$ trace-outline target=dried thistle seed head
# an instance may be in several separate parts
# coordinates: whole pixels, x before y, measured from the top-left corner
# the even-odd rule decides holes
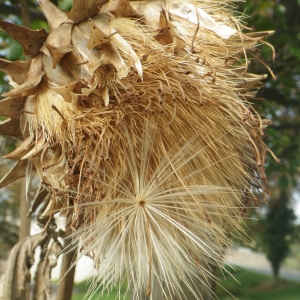
[[[209,289],[208,280],[214,280],[213,266],[221,266],[224,248],[230,244],[230,235],[234,229],[243,233],[240,218],[245,206],[252,205],[252,187],[259,187],[264,195],[266,182],[264,164],[267,148],[262,139],[265,124],[252,106],[253,94],[265,76],[247,73],[247,52],[256,49],[262,38],[259,34],[250,36],[241,32],[242,23],[232,15],[231,1],[126,1],[75,1],[70,13],[62,12],[48,0],[39,0],[49,24],[49,33],[14,27],[5,22],[0,23],[1,28],[14,36],[27,50],[29,42],[21,38],[25,31],[33,45],[32,60],[27,63],[0,61],[0,67],[9,74],[14,88],[3,96],[7,98],[0,102],[1,115],[11,118],[0,124],[0,133],[25,137],[23,143],[6,157],[17,160],[17,165],[1,182],[1,187],[26,174],[26,165],[40,177],[41,191],[33,202],[32,211],[40,205],[39,213],[41,218],[49,218],[58,212],[69,217],[75,240],[80,239],[83,253],[92,257],[98,270],[97,281],[107,288],[125,279],[133,286],[135,298],[139,298],[142,290],[151,293],[154,279],[166,285],[166,297],[182,293],[181,284],[185,284],[198,297],[197,288]]]

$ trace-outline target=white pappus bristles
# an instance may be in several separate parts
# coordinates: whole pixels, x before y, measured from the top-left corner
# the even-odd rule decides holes
[[[81,241],[81,254],[91,256],[99,273],[94,280],[98,283],[91,286],[90,291],[91,295],[99,288],[109,288],[125,280],[129,285],[134,287],[135,295],[134,299],[138,299],[140,291],[150,295],[153,290],[152,283],[154,279],[162,286],[167,283],[166,298],[180,294],[181,282],[185,282],[199,296],[196,288],[209,289],[206,279],[214,279],[215,274],[209,271],[208,265],[221,267],[224,246],[229,244],[228,234],[239,220],[240,210],[243,206],[240,201],[241,193],[233,188],[201,183],[194,179],[201,177],[202,169],[194,169],[193,167],[206,151],[201,144],[201,133],[189,141],[182,141],[182,146],[177,149],[171,149],[160,157],[153,156],[158,150],[153,147],[160,147],[164,151],[163,141],[158,141],[159,137],[155,129],[146,121],[140,137],[140,148],[130,143],[137,132],[130,132],[130,128],[124,123],[124,135],[128,142],[122,146],[125,154],[127,170],[122,174],[114,174],[103,183],[109,191],[99,203],[91,202],[84,205],[97,207],[97,216],[93,223],[80,229],[73,236]],[[232,157],[228,156],[221,159],[230,161]],[[217,209],[215,205],[217,198],[219,205]],[[221,162],[215,161],[215,167]]]

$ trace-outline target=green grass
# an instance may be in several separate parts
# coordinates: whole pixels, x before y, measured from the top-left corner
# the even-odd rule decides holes
[[[81,300],[85,299],[86,294],[90,285],[90,281],[84,281],[74,285],[74,291],[72,296],[72,300]],[[91,299],[94,300],[112,300],[119,299],[118,297],[118,293],[117,289],[114,289],[108,293],[109,292],[104,292],[102,296],[101,288],[99,288],[99,290],[95,293]],[[120,293],[120,299],[122,299],[123,300],[126,293],[126,286],[123,286]],[[129,300],[129,296],[124,299]]]
[[[300,300],[300,284],[288,281],[282,280],[275,286],[273,285],[273,281],[271,277],[243,269],[240,269],[236,271],[232,271],[231,269],[227,268],[228,273],[220,274],[220,281],[218,282],[223,288],[218,285],[216,292],[219,300],[231,300],[235,299],[242,300]],[[72,300],[83,300],[90,284],[85,281],[81,283],[76,284]],[[108,294],[105,292],[101,298],[101,290],[93,296],[92,300],[104,299],[105,300],[113,300],[118,299],[118,294],[116,288]],[[121,291],[121,298],[122,300],[127,288],[124,286]],[[129,297],[125,298],[129,300]]]
[[[220,300],[230,300],[234,299],[243,300],[300,300],[300,284],[284,280],[280,280],[276,285],[273,284],[273,280],[271,276],[265,275],[239,268],[239,271],[230,271],[230,269],[226,269],[236,278],[236,280],[229,274],[220,275],[220,284],[223,288],[218,285],[216,293]]]

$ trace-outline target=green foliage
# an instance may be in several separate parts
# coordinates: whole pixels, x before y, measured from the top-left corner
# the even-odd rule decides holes
[[[280,266],[285,258],[286,258],[290,251],[290,246],[294,232],[294,224],[295,216],[293,210],[287,206],[288,199],[288,195],[286,190],[281,190],[280,194],[277,200],[271,202],[269,208],[265,217],[262,222],[264,229],[263,241],[265,246],[265,250],[267,257],[271,263],[273,270],[275,278],[277,278]]]
[[[295,229],[295,232],[298,232],[297,241],[291,245],[291,253],[288,257],[284,262],[284,267],[292,269],[300,270],[300,234],[299,236],[300,230],[300,225],[297,226],[299,227]]]
[[[18,232],[19,228],[16,222],[16,218],[18,214],[18,208],[14,197],[14,193],[12,189],[17,186],[13,186],[10,190],[4,189],[1,191],[0,202],[0,258],[6,258],[9,251],[18,241]]]
[[[58,3],[58,5],[61,9],[69,11],[72,5],[73,1],[74,0],[59,0]]]
[[[120,291],[120,296],[117,289],[113,289],[113,290],[109,292],[104,292],[102,295],[101,288],[95,294],[91,299],[92,300],[98,300],[102,299],[107,300],[124,299],[124,300],[129,299],[128,294],[127,292],[127,297],[125,298],[124,297],[126,294],[127,287],[124,284]],[[72,298],[72,300],[83,300],[86,295],[90,285],[90,281],[84,281],[77,284],[75,284],[74,291]]]
[[[299,283],[297,283],[281,280],[275,288],[271,276],[261,274],[240,268],[236,270],[226,267],[227,272],[220,272],[216,290],[216,294],[219,300],[231,300],[235,299],[246,300],[255,300],[259,299],[268,300],[280,300],[284,299],[293,300],[298,300],[300,292],[300,287]],[[83,300],[89,287],[87,280],[75,285],[72,300]],[[91,299],[95,300],[101,299],[110,300],[119,299],[116,290],[112,290],[110,294],[104,293],[102,298],[100,292]],[[123,299],[126,291],[126,286],[124,286],[121,291],[120,299]]]
[[[259,299],[268,300],[283,300],[281,299],[295,300],[299,298],[300,291],[300,287],[299,283],[290,282],[286,281],[281,281],[274,287],[273,282],[270,276],[257,273],[247,270],[243,269],[239,269],[236,271],[230,270],[228,267],[229,275],[227,272],[220,276],[220,280],[217,289],[216,293],[219,300],[231,300],[235,299],[246,300],[255,300]]]
[[[274,35],[270,37],[268,41],[273,45],[276,51],[276,59],[273,64],[269,53],[263,50],[260,54],[263,60],[267,61],[272,67],[277,77],[277,81],[268,78],[266,87],[261,90],[258,96],[265,97],[268,101],[262,102],[261,110],[267,117],[272,119],[273,123],[266,131],[266,141],[281,161],[280,166],[270,158],[267,171],[271,184],[285,189],[287,188],[291,189],[297,187],[298,183],[300,160],[300,133],[299,129],[300,119],[300,36],[300,23],[299,21],[300,7],[299,1],[295,0],[285,1],[281,0],[277,1],[271,0],[255,0],[253,1],[248,1],[246,7],[246,13],[250,16],[249,21],[258,31],[271,30],[275,31]],[[252,67],[254,72],[267,72],[259,65],[254,63]]]
[[[273,64],[269,46],[264,46],[259,56],[271,66],[278,80],[274,80],[269,76],[266,82],[266,86],[260,90],[257,96],[264,98],[268,101],[262,101],[259,109],[265,116],[273,121],[272,125],[267,128],[265,136],[265,141],[281,161],[280,165],[272,159],[268,159],[267,173],[270,183],[270,194],[269,205],[262,211],[255,212],[251,211],[251,215],[263,219],[260,221],[250,220],[247,225],[253,230],[251,236],[255,239],[257,247],[262,247],[266,252],[276,275],[281,264],[288,254],[295,235],[294,224],[295,218],[291,204],[293,191],[299,187],[300,156],[300,81],[300,24],[299,20],[300,10],[300,4],[299,0],[282,1],[264,0],[247,1],[244,8],[249,17],[250,25],[259,31],[274,30],[275,32],[268,40],[274,47],[276,51],[276,59]],[[266,73],[267,71],[263,66],[253,61],[251,68],[254,73]]]

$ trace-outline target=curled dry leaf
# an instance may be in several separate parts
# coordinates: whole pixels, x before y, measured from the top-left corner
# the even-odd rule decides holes
[[[26,168],[28,163],[27,161],[17,161],[16,163],[8,173],[1,179],[0,184],[0,188],[1,188],[10,184],[18,179],[25,177],[26,172]]]
[[[35,57],[39,52],[41,47],[46,39],[48,35],[48,34],[44,29],[38,30],[32,30],[13,24],[4,21],[0,21],[0,28],[11,36],[22,45],[25,55],[32,56],[30,57]]]
[[[19,118],[10,118],[0,122],[0,134],[3,135],[14,136],[12,137],[20,138],[24,135],[23,134],[21,131],[19,122]]]
[[[46,0],[38,0],[38,2],[47,20],[47,22],[50,28],[50,32],[60,27],[61,25],[70,23],[72,22],[68,17],[67,13],[63,11],[62,11],[50,1]]]
[[[31,62],[29,61],[15,61],[13,62],[2,59],[0,59],[0,70],[4,71],[4,72],[12,78],[12,81],[20,85],[21,84],[26,80],[27,73],[29,69]]]
[[[79,0],[74,0],[72,8],[68,16],[74,23],[78,23],[87,19],[97,14],[98,11],[100,7],[104,4],[110,0],[91,0],[87,1]]]
[[[0,107],[1,115],[7,117],[13,118],[13,119],[19,117],[24,106],[25,98],[21,97],[17,98],[6,98],[0,101]]]

